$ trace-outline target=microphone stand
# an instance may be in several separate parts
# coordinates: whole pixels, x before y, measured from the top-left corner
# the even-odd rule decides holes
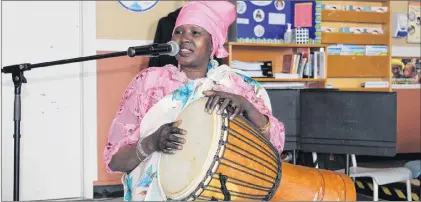
[[[20,140],[21,136],[20,132],[21,130],[20,126],[21,118],[21,88],[23,83],[28,83],[24,75],[24,72],[36,68],[57,65],[79,62],[108,58],[116,57],[125,56],[133,57],[140,54],[131,51],[130,53],[131,48],[128,48],[129,51],[125,51],[106,54],[83,57],[68,59],[54,61],[35,64],[26,63],[8,66],[2,68],[1,72],[5,74],[10,73],[12,74],[12,78],[14,85],[14,119],[14,136],[13,134],[14,142],[14,184],[13,201],[19,201],[19,190],[20,158]]]

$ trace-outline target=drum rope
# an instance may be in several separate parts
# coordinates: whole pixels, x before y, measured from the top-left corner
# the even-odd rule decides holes
[[[249,131],[252,135],[261,141],[265,143],[265,145],[267,145],[271,151],[269,151],[264,147],[258,144],[259,148],[260,147],[269,153],[273,152],[274,154],[275,161],[277,160],[275,159],[279,157],[275,155],[278,154],[279,156],[278,152],[268,140],[262,135],[253,130],[252,130],[250,131]],[[247,126],[244,125],[240,122],[236,120],[235,120],[232,122],[238,125],[241,129],[246,130],[247,130]],[[251,140],[251,139],[244,136],[236,131],[232,129],[229,131],[234,131],[250,141],[253,142],[255,142]]]
[[[231,160],[230,159],[222,158],[222,160],[225,160],[231,163],[240,167],[241,168],[247,169],[255,173],[257,173],[272,179],[274,179],[277,177],[273,177],[269,175],[255,169],[247,167],[241,164]]]
[[[229,147],[233,147],[236,149],[237,149],[246,153],[252,156],[259,158],[258,156],[238,146],[233,144],[229,144],[228,142],[228,146],[230,146],[225,148],[228,150],[234,151],[233,149]],[[272,162],[272,163],[265,159],[259,159],[267,163],[271,166],[273,166],[274,169],[278,169],[278,167],[276,163],[277,162]],[[239,152],[237,151],[235,151],[235,152]],[[273,160],[272,158],[271,160]]]
[[[247,126],[236,119],[233,120],[229,122],[228,123],[229,126],[231,122],[238,125],[237,126],[244,130],[248,131],[255,137],[266,144],[272,151],[275,154],[271,155],[269,151],[269,153],[269,155],[266,153],[267,151],[266,148],[263,148],[266,152],[264,152],[263,152],[254,146],[234,135],[233,132],[235,132],[246,139],[247,139],[252,142],[250,139],[239,133],[227,127],[226,126],[221,129],[226,130],[228,129],[228,134],[232,136],[250,146],[263,153],[264,153],[269,156],[270,160],[274,160],[278,170],[275,181],[272,183],[273,185],[267,195],[264,199],[265,201],[269,201],[273,196],[278,188],[281,182],[282,163],[280,159],[280,155],[279,153],[275,148],[263,135],[264,134],[260,134],[252,128],[249,130],[247,130]],[[229,146],[233,146],[241,150],[246,151],[241,148],[235,145],[230,143],[227,138],[226,142],[227,146],[225,149],[231,149],[227,147]],[[253,125],[246,121],[248,120],[239,119],[251,125]],[[263,159],[262,159],[270,165],[274,165]],[[251,154],[255,157],[257,155]],[[223,115],[223,119],[227,117],[226,116],[224,117]],[[222,166],[223,165],[225,164],[221,162]],[[265,182],[266,180],[261,179]],[[245,151],[247,152],[245,153],[251,153],[249,152]],[[254,176],[258,178],[260,177]]]
[[[245,182],[245,181],[234,178],[231,177],[229,183],[240,186],[246,187],[248,188],[266,192],[270,191],[271,187],[266,187],[249,183],[250,182]],[[219,179],[214,177],[213,177],[213,179]]]
[[[270,152],[266,150],[261,150],[261,149],[256,147],[257,147],[244,140],[244,139],[249,139],[242,135],[243,135],[235,131],[230,131],[230,135],[242,142],[243,142],[249,146],[254,148],[254,149],[258,150],[259,152],[263,153],[272,159],[272,160],[276,162],[276,156],[273,156],[273,154],[270,154]],[[241,136],[242,138],[240,138],[238,136]],[[242,138],[244,138],[243,140]],[[227,141],[229,143],[229,141]],[[237,136],[237,135],[239,135]]]
[[[220,184],[221,186],[221,191],[224,196],[224,201],[230,201],[231,199],[231,195],[228,189],[227,188],[226,184],[228,179],[228,177],[224,175],[221,174],[223,173],[219,173]]]
[[[265,195],[260,195],[252,194],[244,193],[236,191],[230,191],[230,193],[240,194],[247,195],[250,197],[256,198],[256,197],[260,199],[264,199],[262,198],[266,197],[266,193]],[[218,190],[220,188],[215,186],[210,185],[208,187]],[[236,195],[231,195],[234,196]]]
[[[279,153],[278,152],[272,144],[268,139],[264,137],[264,135],[260,133],[256,130],[252,128],[250,129],[251,133],[260,140],[262,141],[271,148],[271,150],[275,152],[275,153]],[[239,121],[234,119],[232,122],[236,124],[243,129],[249,128],[248,126],[243,123]],[[243,120],[241,121],[248,122],[247,120]]]
[[[271,171],[275,174],[277,174],[277,173],[274,169],[267,166],[261,162],[251,158],[251,157],[245,155],[239,152],[234,150],[234,149],[227,147],[226,149],[238,154],[239,155],[245,158],[255,162],[261,165],[267,169]],[[260,159],[264,161],[266,160],[262,159]],[[267,160],[266,162],[270,164]],[[252,154],[248,152],[248,153],[252,155]],[[231,146],[230,144],[229,146]],[[256,155],[255,157],[257,157]]]
[[[231,193],[238,193],[236,194],[231,194],[231,196],[232,196],[245,199],[259,200],[263,200],[266,196],[267,195],[262,196],[258,195],[257,197],[252,197],[254,196],[249,194],[236,192],[235,191],[231,191]],[[220,191],[219,190],[207,189],[206,189],[207,191],[215,193],[220,193]],[[211,187],[214,188],[218,188],[216,187]],[[229,201],[227,200],[222,200],[225,201]],[[215,199],[217,199],[216,197]],[[248,195],[250,196],[247,196]]]
[[[268,180],[263,178],[256,175],[240,169],[235,167],[233,167],[229,165],[222,162],[221,161],[220,165],[223,165],[231,168],[243,173],[253,176],[259,179],[267,182],[273,184],[271,183],[275,183]]]
[[[231,199],[231,194],[229,190],[227,189],[226,185],[228,178],[227,176],[223,175],[221,174],[223,173],[219,173],[219,179],[218,177],[221,186],[220,189],[220,190],[224,196],[223,202],[224,201],[230,201]],[[218,199],[213,196],[212,197],[210,200],[211,201],[218,201]],[[217,191],[209,189],[203,189],[212,192],[220,193]],[[214,188],[218,189],[218,187],[216,187],[209,185],[208,187]]]

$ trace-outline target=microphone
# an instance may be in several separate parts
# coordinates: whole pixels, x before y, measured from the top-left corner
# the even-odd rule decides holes
[[[179,44],[174,41],[170,41],[170,42],[163,44],[157,44],[157,43],[149,45],[139,46],[133,47],[129,47],[127,51],[127,54],[129,57],[142,56],[156,57],[160,55],[167,55],[174,56],[178,54],[180,49]]]

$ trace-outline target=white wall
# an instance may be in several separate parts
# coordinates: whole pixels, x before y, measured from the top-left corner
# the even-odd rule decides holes
[[[92,183],[96,178],[96,97],[95,62],[88,62],[38,68],[25,72],[28,83],[22,86],[21,163],[20,200],[34,200],[81,197],[92,198]],[[6,1],[2,3],[2,66],[27,62],[36,63],[76,57],[95,54],[95,2],[59,1],[36,1],[32,2]],[[2,157],[2,200],[12,200],[13,194],[13,86],[10,74],[2,75],[1,123],[2,141],[1,147]]]
[[[97,173],[98,169],[97,160],[98,162],[97,153],[97,101],[96,60],[81,63],[83,68],[82,77],[83,87],[82,89],[83,125],[83,190],[82,197],[87,198],[93,198],[93,182],[97,180]],[[96,1],[81,1],[82,19],[82,41],[83,49],[82,56],[88,56],[96,54],[97,47],[96,32]]]

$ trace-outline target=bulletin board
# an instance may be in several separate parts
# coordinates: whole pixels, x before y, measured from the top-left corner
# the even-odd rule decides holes
[[[283,0],[260,1],[239,1],[235,1],[237,9],[237,19],[230,31],[235,33],[231,33],[230,41],[253,43],[269,43],[280,44],[284,43],[284,34],[287,29],[287,24],[291,23],[291,29],[295,29],[296,27],[307,28],[309,32],[309,44],[321,44],[321,32],[320,28],[321,18],[321,1],[316,0],[298,1]],[[297,11],[299,15],[295,15]],[[308,5],[303,7],[304,4]]]
[[[408,4],[408,31],[407,42],[410,43],[421,43],[421,13],[421,2],[409,1]]]

